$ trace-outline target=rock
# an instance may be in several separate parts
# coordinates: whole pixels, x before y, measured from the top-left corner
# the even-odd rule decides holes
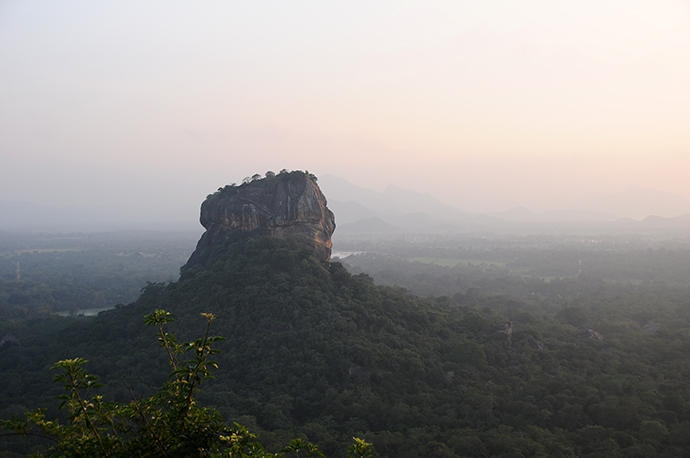
[[[202,203],[200,221],[206,229],[187,265],[203,264],[207,261],[215,246],[223,245],[227,240],[245,237],[266,236],[273,238],[294,240],[300,247],[312,250],[317,257],[325,261],[330,259],[332,245],[331,236],[335,229],[334,215],[327,207],[327,201],[315,181],[315,176],[299,171],[288,172],[284,171],[277,175],[268,174],[267,178],[258,178],[238,186],[232,185],[221,188]]]

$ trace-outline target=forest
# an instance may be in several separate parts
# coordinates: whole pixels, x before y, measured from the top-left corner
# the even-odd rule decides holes
[[[690,105],[690,1],[422,1],[301,2],[57,1],[0,0],[0,458],[37,457],[390,458],[467,457],[690,458]]]
[[[317,444],[326,456],[342,456],[355,435],[372,444],[376,456],[686,456],[690,447],[690,360],[690,245],[687,240],[613,239],[554,237],[491,238],[426,236],[395,240],[336,240],[336,250],[359,252],[325,264],[288,243],[265,240],[231,244],[210,268],[192,267],[174,275],[194,245],[182,239],[158,237],[158,257],[136,256],[123,261],[117,253],[147,253],[136,243],[117,241],[92,243],[111,255],[91,256],[86,248],[73,257],[52,250],[61,246],[4,240],[0,366],[6,382],[0,392],[0,418],[6,419],[43,406],[49,418],[65,418],[54,397],[61,393],[49,369],[56,361],[78,357],[88,359],[87,370],[101,377],[103,398],[122,403],[153,394],[167,379],[168,365],[152,331],[145,326],[143,317],[164,306],[179,318],[169,326],[183,340],[203,333],[199,313],[215,314],[214,332],[226,338],[217,344],[219,368],[198,394],[199,405],[216,408],[226,421],[244,424],[272,451],[296,437]],[[36,295],[22,305],[8,300],[29,277],[15,278],[17,258],[48,292],[69,274],[81,280],[65,284],[64,297],[87,298],[77,306]],[[109,297],[116,292],[124,298],[118,307],[91,317],[55,315],[54,311],[90,308],[89,297]],[[22,456],[30,449],[46,450],[50,443],[0,435],[0,449],[6,456]],[[123,277],[115,260],[137,266]],[[138,300],[130,291],[144,288]]]
[[[192,251],[199,233],[193,232],[160,232],[130,231],[128,232],[59,234],[0,232],[0,318],[24,318],[55,313],[72,314],[85,310],[114,308],[118,304],[127,304],[135,301],[146,282],[173,281],[179,274],[179,269]]]

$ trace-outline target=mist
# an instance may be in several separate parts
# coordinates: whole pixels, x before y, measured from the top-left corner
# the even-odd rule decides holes
[[[690,11],[687,2],[547,2],[474,4],[442,1],[431,7],[414,2],[351,3],[338,7],[311,2],[240,5],[219,2],[192,9],[182,2],[61,2],[56,4],[10,1],[0,4],[0,196],[4,217],[0,226],[14,227],[82,225],[146,226],[195,224],[202,199],[216,188],[268,170],[307,169],[319,176],[334,176],[375,192],[398,189],[424,194],[461,212],[492,214],[523,209],[537,213],[559,212],[591,219],[675,217],[690,213],[690,143],[685,122],[690,115]],[[326,183],[323,190],[329,199],[343,201]]]
[[[475,456],[688,456],[690,445],[690,134],[690,3],[686,0],[502,0],[480,1],[444,0],[191,2],[179,0],[59,1],[0,0],[0,374],[0,456],[380,456],[384,457]]]

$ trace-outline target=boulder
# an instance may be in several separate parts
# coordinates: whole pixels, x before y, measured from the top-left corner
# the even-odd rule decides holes
[[[313,251],[315,256],[325,261],[330,259],[332,244],[331,237],[335,229],[334,215],[327,207],[327,201],[317,184],[314,176],[306,172],[292,171],[247,181],[241,185],[229,185],[208,196],[201,206],[200,222],[206,229],[188,263],[190,265],[206,263],[215,246],[220,246],[232,239],[258,237],[266,237],[292,240],[300,247]]]

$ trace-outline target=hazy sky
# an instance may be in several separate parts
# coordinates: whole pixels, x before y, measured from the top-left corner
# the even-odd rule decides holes
[[[261,1],[233,2],[0,0],[0,200],[19,200],[64,205],[103,205],[156,215],[196,212],[202,198],[217,187],[260,171],[296,168],[340,176],[359,185],[380,189],[389,184],[425,191],[461,208],[493,211],[521,204],[536,210],[577,207],[597,209],[601,196],[615,195],[632,187],[660,190],[690,201],[690,1],[581,0],[461,1]],[[690,212],[676,207],[658,213]]]

